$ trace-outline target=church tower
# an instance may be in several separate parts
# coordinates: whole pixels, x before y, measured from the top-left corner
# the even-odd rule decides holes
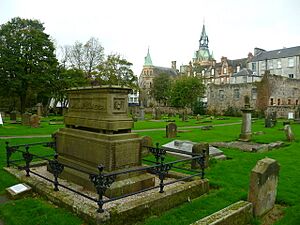
[[[208,36],[206,33],[205,24],[203,24],[202,30],[199,42],[199,49],[195,52],[195,56],[193,59],[193,64],[196,65],[207,66],[211,64],[210,61],[214,60],[213,59],[212,54],[210,53],[208,45],[209,41]]]

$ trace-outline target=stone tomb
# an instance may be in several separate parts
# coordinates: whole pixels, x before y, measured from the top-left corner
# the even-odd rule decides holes
[[[164,145],[162,147],[168,150],[176,150],[185,151],[189,153],[192,153],[193,146],[197,144],[196,142],[186,141],[175,140]],[[209,146],[209,157],[212,157],[218,159],[222,159],[222,160],[226,159],[226,157],[221,150],[212,146]],[[187,156],[180,153],[169,152],[167,153],[181,156]]]
[[[100,164],[104,165],[104,172],[118,172],[126,169],[137,168],[141,167],[141,138],[135,133],[130,133],[133,126],[133,121],[128,115],[128,103],[127,96],[131,89],[117,86],[104,86],[75,89],[68,90],[69,104],[69,108],[64,120],[66,127],[59,130],[55,135],[60,162],[74,168],[90,173],[98,174],[97,166]],[[116,180],[106,192],[106,196],[111,197],[133,192],[149,187],[154,186],[154,176],[143,172],[136,172],[123,175],[118,175]],[[89,179],[89,175],[70,168],[66,165],[61,177],[79,184],[89,189],[95,189]]]

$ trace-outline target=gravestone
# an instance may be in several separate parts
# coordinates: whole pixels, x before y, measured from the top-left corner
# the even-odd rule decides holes
[[[166,127],[166,137],[169,138],[176,138],[177,136],[177,125],[174,123],[169,123]]]
[[[37,106],[37,116],[41,117],[42,115],[42,107],[43,107],[42,103],[37,103],[36,108]]]
[[[276,160],[269,158],[265,158],[258,161],[254,168],[252,169],[250,179],[250,185],[248,195],[248,201],[253,204],[253,210],[254,216],[261,216],[263,215],[273,208],[275,203],[277,191],[278,178],[280,167]]]
[[[16,121],[17,119],[17,111],[11,111],[10,114],[10,120],[12,121]]]
[[[21,119],[21,121],[22,125],[26,126],[30,126],[30,118],[32,114],[27,112],[25,113],[23,113]]]
[[[159,107],[156,107],[155,110],[155,118],[153,119],[157,120],[161,120],[161,111]]]
[[[34,128],[35,128],[39,127],[40,123],[40,117],[38,115],[34,114],[30,116],[30,126]]]
[[[145,120],[145,113],[144,106],[142,106],[138,109],[140,110],[139,113],[139,119],[141,120]]]
[[[201,119],[200,114],[197,114],[196,119],[198,121]]]
[[[267,113],[265,119],[265,127],[267,128],[271,128],[275,126],[277,122],[277,113],[275,112],[270,112],[272,113]]]
[[[207,143],[196,143],[198,144],[194,144],[192,148],[192,153],[197,155],[198,154],[204,154],[204,167],[206,168],[208,167],[209,157],[209,144]],[[200,166],[194,159],[191,164],[191,168],[194,169],[196,169],[200,167]]]
[[[284,126],[284,129],[287,141],[291,142],[295,140],[295,138],[290,125],[288,125],[288,124]]]
[[[239,137],[239,140],[242,141],[250,141],[251,139],[252,134],[251,127],[251,122],[252,122],[251,118],[251,114],[253,111],[253,110],[250,106],[250,101],[249,96],[245,96],[244,98],[245,100],[245,104],[244,108],[241,109],[242,113],[242,120],[241,133]]]
[[[148,155],[149,155],[149,151],[147,147],[153,147],[153,141],[151,137],[149,136],[143,136],[141,142],[141,150],[142,148],[141,153],[143,158],[144,157]]]
[[[68,89],[69,107],[68,111],[64,117],[65,128],[62,128],[55,134],[57,151],[59,155],[58,161],[66,165],[61,177],[65,179],[81,185],[88,189],[94,190],[94,187],[90,179],[88,174],[98,174],[98,168],[99,164],[104,165],[104,173],[111,172],[120,172],[132,168],[139,168],[143,167],[141,161],[141,138],[138,134],[130,132],[133,126],[133,121],[128,115],[128,95],[132,89],[118,86],[96,86],[92,87]],[[134,192],[150,187],[154,186],[154,176],[145,172],[138,172],[129,175],[117,175],[116,181],[112,185],[107,191],[105,195],[111,197]],[[71,168],[77,168],[81,171],[87,172],[83,173]]]

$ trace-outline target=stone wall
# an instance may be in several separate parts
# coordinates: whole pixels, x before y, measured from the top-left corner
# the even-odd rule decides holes
[[[282,117],[286,118],[288,112],[294,112],[298,109],[300,102],[300,79],[292,79],[280,76],[272,75],[269,74],[264,76],[260,82],[237,84],[228,84],[220,85],[210,84],[208,88],[208,113],[223,114],[225,110],[229,107],[240,109],[244,106],[244,96],[247,95],[250,97],[250,104],[254,109],[263,111],[267,109],[271,111],[278,110],[278,117]]]

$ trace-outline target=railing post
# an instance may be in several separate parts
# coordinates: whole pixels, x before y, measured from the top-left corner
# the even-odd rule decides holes
[[[27,178],[28,177],[30,176],[29,172],[30,174],[30,162],[32,161],[33,157],[33,155],[29,153],[29,145],[26,145],[25,148],[26,152],[22,152],[24,153],[22,154],[24,159],[26,163],[25,169],[26,173]]]
[[[9,146],[9,142],[5,142],[6,146],[6,161],[7,167],[10,167],[10,163],[9,160],[12,153]]]
[[[100,164],[98,167],[99,174],[90,174],[90,179],[93,183],[97,191],[98,196],[98,200],[97,205],[98,203],[98,208],[97,212],[104,212],[103,207],[104,202],[103,199],[104,194],[107,189],[115,180],[116,176],[114,175],[110,175],[106,176],[102,173],[104,169],[104,165]]]
[[[54,158],[54,160],[50,160],[49,163],[49,165],[51,169],[51,171],[54,176],[54,191],[59,191],[58,187],[59,181],[58,183],[58,178],[59,174],[61,174],[64,168],[64,165],[58,162],[58,155],[59,154],[55,153]]]
[[[171,164],[164,164],[164,161],[165,157],[163,154],[160,158],[161,160],[160,165],[158,169],[158,176],[160,180],[160,184],[159,185],[160,189],[159,193],[163,193],[165,191],[163,190],[165,185],[164,184],[164,180],[166,176],[168,173],[168,172],[171,168],[172,167]]]

